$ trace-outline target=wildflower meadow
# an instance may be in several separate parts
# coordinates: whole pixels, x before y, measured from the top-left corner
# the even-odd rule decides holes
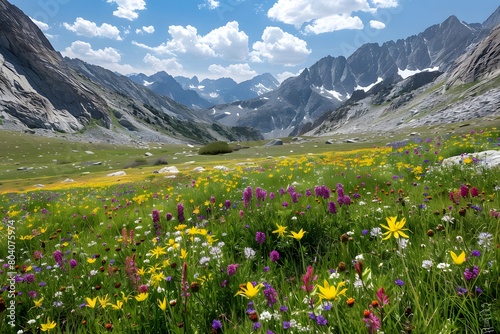
[[[500,168],[490,167],[470,153],[499,149],[500,133],[495,129],[485,129],[457,135],[414,137],[385,145],[335,152],[325,145],[324,153],[305,154],[263,159],[255,164],[229,164],[227,169],[209,169],[199,172],[181,172],[174,177],[152,174],[140,181],[82,187],[4,193],[0,195],[0,320],[0,333],[344,333],[498,333],[500,328],[499,287],[500,224]],[[461,155],[460,163],[444,165],[444,158]]]

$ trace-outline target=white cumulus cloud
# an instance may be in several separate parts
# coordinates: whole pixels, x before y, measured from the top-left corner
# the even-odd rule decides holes
[[[317,34],[344,29],[362,29],[363,25],[359,17],[353,15],[354,12],[362,11],[364,12],[375,13],[378,8],[398,7],[398,0],[317,0],[313,1],[307,0],[278,0],[267,12],[268,17],[277,21],[293,25],[298,29],[306,25],[305,29],[307,33],[313,33]]]
[[[101,37],[113,39],[118,40],[123,40],[120,36],[120,30],[116,27],[110,24],[104,23],[100,26],[93,22],[84,19],[79,16],[72,25],[65,22],[64,21],[63,26],[68,30],[74,32],[78,35],[89,37]]]
[[[386,26],[383,22],[375,20],[371,20],[370,23],[370,27],[374,29],[384,29]]]
[[[296,73],[294,73],[287,71],[280,73],[276,76],[276,79],[281,83],[287,79],[291,77],[295,77],[301,74],[304,69],[302,69]]]
[[[165,71],[169,73],[180,72],[183,70],[183,66],[179,63],[178,63],[176,58],[162,59],[160,59],[148,53],[147,53],[145,57],[144,56],[143,61],[151,66],[155,73],[161,71]]]
[[[66,48],[63,53],[63,55],[72,58],[79,58],[86,61],[91,62],[96,62],[96,61],[108,63],[112,62],[115,63],[119,62],[121,60],[121,56],[119,52],[115,49],[111,47],[107,47],[103,49],[93,50],[90,43],[85,42],[81,41],[72,42],[71,46]]]
[[[133,44],[140,47],[159,54],[168,54],[172,55],[187,54],[195,56],[212,57],[216,57],[229,60],[243,60],[247,57],[249,52],[248,45],[248,37],[244,32],[240,31],[238,22],[232,21],[221,27],[215,29],[204,36],[200,35],[195,27],[189,25],[185,27],[171,25],[168,30],[171,37],[167,42],[155,47],[148,46],[134,41]]]
[[[138,69],[134,69],[131,65],[125,64],[120,64],[121,56],[119,52],[115,49],[110,47],[94,50],[89,43],[81,41],[72,42],[71,46],[66,48],[62,53],[63,56],[71,58],[77,58],[92,64],[98,65],[108,69],[109,70],[118,72],[124,74],[136,73]]]
[[[31,21],[37,25],[40,30],[45,31],[49,29],[50,28],[49,25],[43,22],[42,22],[30,17]]]
[[[206,0],[204,4],[200,5],[199,4],[199,8],[206,7],[211,10],[213,10],[219,7],[220,5],[220,1],[212,0]]]
[[[299,64],[305,61],[312,50],[307,49],[307,42],[288,33],[277,27],[266,27],[262,36],[262,40],[253,44],[253,50],[251,53],[251,60],[255,62],[262,62],[265,58],[269,63],[286,65],[291,66]]]
[[[331,32],[340,30],[351,29],[363,29],[364,26],[360,18],[356,16],[352,17],[353,16],[345,15],[333,15],[321,18],[314,20],[312,24],[305,26],[305,32],[308,33],[318,34]]]
[[[132,21],[138,18],[138,14],[137,11],[146,9],[146,4],[145,0],[107,0],[108,3],[115,3],[118,5],[118,9],[113,12],[113,15],[117,17],[127,19]]]
[[[155,30],[154,26],[150,25],[152,26],[144,26],[140,29],[136,29],[136,33],[139,34],[146,33],[151,34],[155,32]]]
[[[208,70],[212,73],[220,77],[230,77],[237,81],[241,81],[248,80],[256,76],[258,73],[250,68],[249,64],[245,63],[239,64],[232,64],[226,67],[221,65],[213,64],[209,66]]]

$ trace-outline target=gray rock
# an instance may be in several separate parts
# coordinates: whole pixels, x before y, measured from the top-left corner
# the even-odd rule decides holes
[[[173,166],[168,166],[163,168],[158,171],[161,174],[166,173],[175,174],[180,172],[177,167]]]
[[[273,140],[265,144],[265,146],[276,146],[283,145],[283,141],[279,139],[274,139],[276,140]]]
[[[106,175],[109,177],[123,176],[127,175],[126,172],[122,171],[116,171],[118,172],[114,172]]]

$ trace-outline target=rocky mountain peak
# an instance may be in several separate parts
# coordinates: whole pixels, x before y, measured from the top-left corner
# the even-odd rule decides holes
[[[109,126],[110,120],[106,112],[106,103],[99,97],[94,95],[79,81],[74,72],[69,69],[41,31],[21,10],[4,0],[0,0],[0,91],[2,95],[0,102],[0,113],[8,120],[18,125],[43,128],[66,132],[72,132],[80,130],[93,118],[102,121],[103,125]]]
[[[500,24],[500,6],[483,22],[482,26],[486,29],[490,29],[490,30],[494,28],[499,24]]]

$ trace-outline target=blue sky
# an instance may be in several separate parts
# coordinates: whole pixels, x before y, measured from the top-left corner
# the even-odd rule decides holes
[[[238,82],[249,79],[258,74],[269,72],[281,81],[292,75],[296,75],[325,56],[348,56],[357,48],[368,41],[380,43],[417,34],[431,25],[440,23],[452,14],[468,23],[482,23],[499,5],[498,0],[263,0],[27,0],[8,0],[26,13],[43,31],[56,50],[71,58],[78,58],[123,74],[138,73],[153,74],[159,71],[165,71],[174,76],[180,75],[188,77],[197,76],[201,80],[205,78],[231,77]]]

